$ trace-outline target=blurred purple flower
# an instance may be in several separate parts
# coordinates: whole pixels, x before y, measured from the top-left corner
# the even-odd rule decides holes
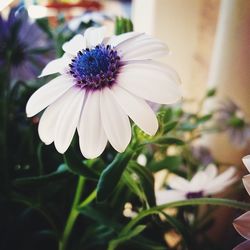
[[[4,19],[0,14],[0,66],[1,70],[6,69],[10,70],[10,76],[11,80],[21,80],[25,81],[33,79],[41,73],[41,69],[50,61],[54,58],[54,54],[52,41],[48,37],[46,33],[41,30],[37,24],[29,20],[26,10],[22,7],[18,7],[12,8],[7,19]]]
[[[209,149],[207,147],[200,145],[196,145],[198,146],[193,146],[191,149],[193,155],[195,159],[201,163],[201,164],[205,166],[209,165],[209,164],[214,162],[214,160]]]
[[[222,104],[217,111],[216,119],[219,127],[221,129],[228,132],[233,144],[240,148],[244,148],[250,140],[250,125],[246,120],[245,116],[243,112],[233,101],[229,100],[228,100]]]

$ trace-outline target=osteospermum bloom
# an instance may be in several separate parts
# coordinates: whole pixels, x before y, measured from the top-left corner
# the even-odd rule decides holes
[[[245,241],[233,249],[234,250],[246,250],[250,249],[250,211],[247,212],[235,219],[233,224],[235,228],[240,235],[246,239],[246,241]],[[244,176],[242,180],[246,190],[250,196],[250,174],[249,174],[245,176]],[[246,156],[242,159],[242,160],[248,171],[250,172],[250,155]]]
[[[29,19],[26,10],[21,6],[12,8],[7,19],[3,18],[0,14],[0,68],[4,69],[7,65],[10,72],[10,79],[27,81],[35,78],[39,75],[46,64],[53,58],[54,54],[52,43],[45,32],[34,22]]]
[[[170,189],[163,189],[156,191],[156,200],[158,205],[162,204],[180,200],[183,200],[195,198],[200,198],[206,196],[212,195],[220,192],[224,190],[234,182],[236,181],[235,174],[236,171],[234,167],[231,167],[222,173],[218,175],[218,171],[215,165],[210,164],[203,170],[198,172],[194,175],[190,181],[182,177],[175,175],[171,177],[167,183]]]
[[[81,152],[87,158],[95,158],[102,153],[108,141],[119,152],[123,152],[131,140],[131,130],[129,117],[144,131],[150,135],[154,135],[158,128],[158,122],[154,113],[146,101],[147,100],[159,103],[168,104],[174,103],[180,99],[179,79],[175,71],[152,60],[153,57],[168,53],[167,47],[161,42],[144,34],[132,32],[108,38],[104,37],[104,27],[99,28],[90,28],[85,31],[84,35],[78,34],[62,46],[65,53],[62,57],[51,62],[45,67],[41,75],[42,76],[60,72],[60,75],[36,91],[29,100],[26,107],[27,116],[32,117],[47,107],[41,118],[38,129],[41,140],[46,144],[54,142],[56,149],[63,154],[68,148],[77,127]]]

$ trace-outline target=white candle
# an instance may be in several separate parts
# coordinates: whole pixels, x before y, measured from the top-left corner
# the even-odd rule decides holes
[[[208,83],[209,88],[213,86],[217,88],[218,96],[216,100],[209,106],[215,107],[218,103],[227,98],[231,99],[242,108],[245,113],[250,117],[250,45],[250,14],[250,1],[242,0],[222,0],[220,10],[220,14],[214,48]],[[238,148],[232,144],[227,134],[223,133],[224,134],[217,134],[208,138],[207,139],[213,153],[218,160],[237,163],[241,162],[241,157],[248,152]]]

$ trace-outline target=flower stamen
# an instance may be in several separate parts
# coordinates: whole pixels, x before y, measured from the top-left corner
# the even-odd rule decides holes
[[[76,58],[72,59],[69,65],[69,72],[76,80],[76,86],[90,90],[94,90],[101,89],[105,87],[110,87],[116,82],[116,78],[120,68],[122,64],[121,63],[120,58],[116,50],[112,49],[110,45],[104,46],[106,45],[101,44],[91,49],[87,48],[84,50],[78,52]]]

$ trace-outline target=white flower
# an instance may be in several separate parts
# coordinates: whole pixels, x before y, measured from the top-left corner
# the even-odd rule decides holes
[[[76,130],[78,131],[81,152],[87,158],[95,158],[103,152],[108,141],[119,152],[123,152],[131,140],[131,130],[129,117],[144,131],[150,135],[154,135],[158,128],[158,122],[154,113],[145,100],[166,104],[170,104],[179,100],[181,96],[178,76],[175,71],[152,60],[156,56],[167,54],[167,47],[159,41],[144,34],[132,32],[109,38],[104,38],[105,28],[88,28],[84,35],[79,34],[63,45],[64,54],[61,58],[51,61],[43,70],[41,76],[57,73],[62,74],[36,91],[30,98],[26,107],[27,116],[32,117],[46,108],[41,118],[38,129],[41,140],[46,144],[54,143],[58,152],[64,153],[69,146]]]
[[[210,163],[203,171],[198,171],[193,177],[190,181],[178,176],[174,176],[169,179],[168,186],[172,189],[168,190],[162,190],[156,191],[156,199],[158,205],[176,201],[180,200],[184,200],[194,198],[198,198],[218,193],[225,189],[234,182],[236,181],[235,173],[236,171],[234,167],[229,168],[221,174],[218,175],[217,167]]]
[[[245,175],[242,180],[245,188],[249,195],[250,195],[250,174],[246,175]],[[244,157],[243,156],[242,160],[244,164],[248,171],[249,173],[250,171],[250,155],[248,155]]]

